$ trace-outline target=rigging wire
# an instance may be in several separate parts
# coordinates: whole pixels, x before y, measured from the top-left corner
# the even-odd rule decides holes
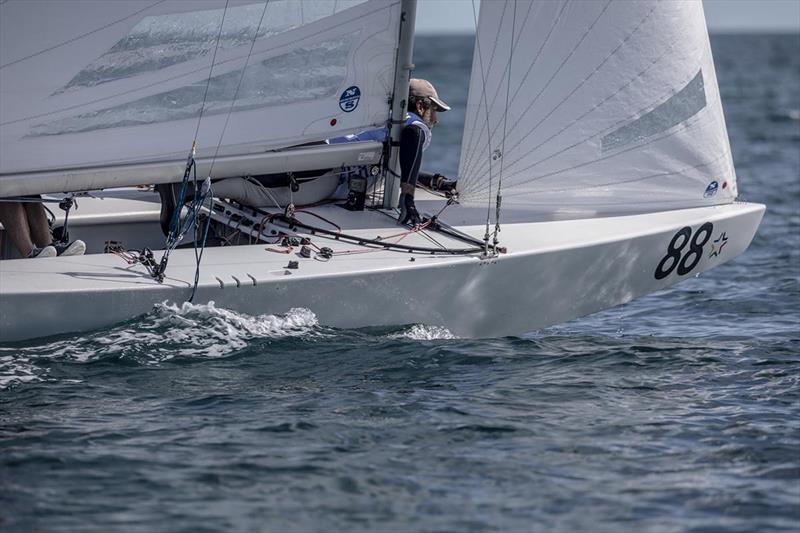
[[[211,65],[207,79],[202,102],[194,135],[194,142],[196,142],[204,112],[212,76],[214,67],[216,62],[216,58],[227,13],[229,2],[229,0],[226,0],[225,6],[224,8],[212,57]]]
[[[512,19],[512,26],[507,73],[508,73],[506,88],[506,99],[503,120],[503,136],[501,141],[500,164],[500,171],[498,179],[496,199],[495,227],[493,237],[493,246],[496,248],[499,243],[500,222],[500,218],[502,195],[502,184],[505,148],[505,143],[507,132],[507,121],[510,91],[514,44],[514,32],[516,28],[516,12],[517,2],[514,0],[514,5]]]
[[[587,116],[605,104],[644,76],[649,70],[655,66],[670,52],[674,49],[676,41],[673,41],[659,56],[654,59],[642,70],[620,87],[584,112],[573,120],[565,124],[561,129],[544,139],[534,146],[526,150],[526,154],[531,154],[576,124],[580,123]],[[580,139],[578,143],[571,145],[564,149],[543,159],[538,160],[535,164],[543,162],[559,154],[593,138],[611,131],[634,118],[642,115],[650,107],[637,111],[631,115],[588,137]],[[604,59],[604,63],[612,57],[616,51]],[[580,88],[589,79],[590,75],[578,87]],[[515,164],[523,158],[519,158],[510,164]],[[567,100],[565,98],[557,107],[563,104]],[[633,36],[633,32],[623,43]],[[575,91],[566,97],[569,98]]]
[[[523,173],[586,142],[612,131],[624,124],[650,110],[653,106],[650,106],[637,110],[607,127],[586,137],[581,138],[577,141],[518,170],[513,171],[510,176],[515,176]],[[532,178],[524,183],[529,183],[565,172],[586,166],[593,163],[609,159],[681,133],[695,124],[687,121],[686,125],[646,141],[603,157],[591,160],[575,165],[548,172]],[[545,144],[620,93],[644,75],[671,51],[676,42],[672,42],[669,48],[624,85],[599,102],[585,113],[570,122],[560,130],[526,152],[528,155]],[[511,162],[508,166],[514,166],[525,158],[524,154]],[[467,192],[474,193],[485,190],[477,186]],[[719,100],[709,100],[707,107],[719,104]],[[674,90],[670,89],[665,99],[674,95]],[[521,194],[510,192],[509,196]],[[604,185],[611,185],[617,182],[612,182]]]
[[[674,49],[677,42],[673,41],[666,46],[661,53],[633,77],[615,91],[604,98],[579,116],[565,125],[559,130],[526,151],[525,154],[510,162],[506,167],[512,167],[528,157],[534,151],[540,148],[578,122],[583,118],[605,104],[614,97],[629,87],[636,81],[640,79]],[[517,147],[528,137],[551,115],[577,92],[606,63],[620,51],[634,36],[652,16],[658,6],[653,6],[612,52],[605,56],[599,65],[590,73],[547,114],[512,147],[512,151]],[[560,150],[534,162],[519,170],[513,172],[505,178],[517,176],[571,149],[580,144],[614,129],[623,123],[627,122],[631,118],[625,118],[601,131],[584,138]],[[536,181],[571,170],[592,163],[588,162],[577,166],[573,166],[549,172],[526,181],[525,183]],[[599,184],[591,187],[598,187],[643,180],[668,174],[654,175]],[[476,194],[485,189],[484,187],[471,187],[462,193],[462,197],[471,193]],[[712,164],[721,158],[719,157],[711,161],[690,168],[695,168]],[[596,161],[610,158],[631,150],[629,149],[602,158]],[[644,143],[646,145],[666,137],[661,136]],[[640,116],[644,109],[632,114],[633,117]],[[592,28],[593,24],[584,32],[584,38]],[[510,196],[517,196],[523,192],[515,193],[511,192]],[[569,55],[562,63],[559,70],[569,58]],[[683,131],[686,127],[673,132]],[[569,190],[560,188],[555,191]],[[518,86],[515,96],[520,91]]]
[[[198,222],[201,207],[205,204],[206,199],[211,198],[211,208],[213,208],[213,195],[209,178],[203,181],[202,186],[198,187],[196,163],[195,159],[198,135],[206,104],[214,67],[230,0],[226,0],[222,15],[204,91],[204,94],[189,155],[187,161],[179,192],[175,199],[176,207],[170,223],[170,227],[165,244],[165,250],[159,263],[151,272],[157,280],[162,282],[171,252],[175,249],[184,238],[190,227],[194,227],[195,234],[193,239],[196,265],[194,281],[192,291],[188,301],[193,301],[199,280],[199,270],[211,221],[211,217],[207,217],[200,248],[198,253]],[[181,212],[184,207],[188,183],[191,176],[193,184],[193,192],[191,204],[188,208],[188,215],[181,224]]]
[[[608,8],[612,0],[607,0],[603,9],[584,33],[581,38],[572,50],[555,71],[535,97],[529,102],[527,107],[522,113],[518,115],[517,120],[510,130],[513,132],[524,116],[530,111],[534,104],[549,86],[577,49],[582,43]],[[511,99],[513,102],[522,89],[525,81],[532,71],[541,53],[559,21],[566,8],[570,4],[570,0],[565,0],[561,10],[545,41],[539,49],[536,56]],[[496,133],[500,126],[499,123],[494,129],[492,133]],[[513,151],[519,143],[512,148]],[[479,171],[482,166],[478,166]]]
[[[490,235],[491,199],[492,173],[491,156],[491,134],[489,131],[489,116],[485,93],[486,79],[480,45],[478,26],[477,13],[475,6],[475,0],[472,0],[473,17],[476,30],[476,48],[483,84],[482,95],[484,102],[484,108],[486,116],[487,133],[489,137],[489,201],[487,204],[487,209],[486,226],[484,238],[484,254],[488,256],[489,239]]]
[[[259,223],[254,225],[250,223],[244,224],[251,235],[254,231],[257,238],[266,237],[277,240],[284,249],[266,247],[266,251],[278,253],[287,253],[286,247],[290,248],[300,244],[304,244],[321,251],[310,239],[314,236],[321,238],[350,243],[362,247],[362,249],[331,251],[331,257],[338,255],[348,255],[381,251],[386,251],[432,255],[474,255],[483,253],[483,241],[458,231],[439,221],[441,215],[454,201],[447,201],[436,214],[427,219],[421,224],[398,233],[370,238],[344,233],[342,227],[322,215],[301,208],[290,216],[284,212],[270,213],[258,208],[251,208],[252,216],[263,215]],[[469,244],[471,248],[449,248],[435,239],[425,231],[426,229]],[[399,241],[413,234],[418,234],[435,244],[436,248],[412,245],[400,245]],[[310,215],[329,225],[329,229],[301,221],[295,216],[302,214]],[[267,234],[267,224],[277,225],[276,221],[295,235],[288,234],[281,230],[277,234],[274,228]],[[237,218],[235,227],[229,223],[225,224],[238,231],[244,220]],[[301,234],[293,233],[300,229],[308,235],[300,239]],[[385,216],[390,216],[382,210],[375,211]],[[505,253],[504,248],[498,248],[498,252]],[[299,244],[291,242],[296,239]]]
[[[243,67],[232,99],[226,117],[211,163],[208,174],[211,176],[215,162],[219,152],[235,104],[251,57],[253,52],[254,47],[269,4],[271,0],[266,0],[262,12],[258,25],[254,33],[246,59]],[[207,85],[206,91],[209,89]]]
[[[475,132],[475,123],[479,114],[473,114],[473,125],[469,128],[470,136],[464,146],[468,147],[466,152],[469,156],[465,158],[465,168],[469,168],[472,164],[475,152],[474,147],[480,142],[480,136],[476,139],[474,134]],[[522,37],[533,7],[536,6],[537,10],[541,6],[536,2],[529,2],[529,6],[526,15],[521,24],[516,41],[514,44],[515,48]],[[490,107],[494,107],[502,87],[498,85],[491,102]],[[506,76],[505,70],[499,77]],[[499,39],[494,42],[496,47]],[[502,25],[502,16],[500,23]],[[506,68],[510,67],[507,64]],[[555,24],[557,24],[557,19]]]
[[[662,135],[654,136],[646,141],[637,143],[629,147],[602,157],[582,162],[569,167],[563,168],[545,173],[528,180],[528,183],[536,181],[589,165],[597,162],[604,161],[641,148],[662,140],[671,137],[688,130],[701,120],[699,113],[685,121],[684,125],[668,131]],[[563,149],[522,169],[516,171],[511,175],[517,175],[530,169],[590,139],[598,136],[609,130],[604,130]],[[708,109],[719,102],[719,100],[710,100],[705,109]],[[618,124],[625,122],[621,121]]]
[[[485,98],[487,89],[485,82],[491,72],[495,56],[500,39],[499,28],[501,28],[506,15],[506,8],[507,4],[504,3],[502,12],[498,26],[498,31],[492,32],[495,36],[494,42],[490,53],[488,53],[488,71],[485,73],[481,67],[481,99],[485,102]],[[476,51],[479,50],[478,44],[480,39],[478,18],[473,0],[473,17],[475,32]],[[481,114],[477,112],[471,115],[472,123],[468,128],[465,119],[465,124],[464,129],[468,131],[475,131]],[[474,151],[470,153],[472,147],[471,141],[475,134],[470,137],[470,143],[465,144],[462,148],[467,150],[467,155],[465,161],[476,157]],[[481,66],[483,59],[483,52],[479,57]],[[483,135],[482,127],[478,138],[481,139]],[[475,69],[475,62],[473,58],[473,73]]]
[[[550,111],[526,132],[522,134],[510,150],[514,150],[523,144],[525,140],[537,130],[540,125],[583,86],[589,78],[599,71],[601,67],[619,51],[622,47],[640,28],[645,21],[649,19],[656,7],[655,5],[631,32],[618,45],[614,50],[603,59],[599,65],[556,105],[550,108]],[[512,132],[516,130],[518,125],[522,123],[522,119],[531,111],[541,95],[546,91],[562,69],[569,61],[594,28],[600,19],[610,6],[610,2],[605,5],[603,9],[585,31],[577,43],[556,69],[545,84],[522,112],[518,116],[511,128]],[[524,78],[511,99],[513,102],[524,82]],[[477,170],[481,170],[484,166],[479,164]],[[511,164],[518,162],[520,157]],[[495,131],[500,127],[498,125]]]

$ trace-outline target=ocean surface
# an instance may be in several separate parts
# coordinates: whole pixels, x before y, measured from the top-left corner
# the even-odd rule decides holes
[[[749,251],[734,261],[666,291],[593,316],[520,337],[483,340],[455,339],[447,330],[419,325],[379,329],[341,330],[320,326],[311,310],[297,309],[283,316],[248,316],[207,305],[160,306],[148,315],[102,331],[0,346],[0,531],[547,531],[798,531],[800,519],[800,37],[788,35],[716,35],[711,38],[743,200],[767,203],[767,214]],[[455,111],[441,115],[435,141],[437,158],[427,157],[425,168],[456,174],[472,43],[470,37],[417,38],[416,76],[432,79]]]

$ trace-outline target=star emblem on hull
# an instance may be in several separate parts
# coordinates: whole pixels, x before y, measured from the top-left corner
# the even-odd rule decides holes
[[[720,255],[724,247],[727,243],[728,239],[726,235],[726,232],[722,232],[720,236],[712,242],[711,251],[708,257],[715,257]]]

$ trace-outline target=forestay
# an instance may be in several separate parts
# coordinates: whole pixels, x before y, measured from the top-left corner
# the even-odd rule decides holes
[[[83,184],[74,177],[91,168],[85,186],[122,185],[117,177],[122,168],[150,165],[145,173],[156,181],[181,180],[182,166],[196,137],[198,160],[216,157],[223,163],[274,149],[341,135],[386,123],[393,82],[399,22],[399,0],[271,0],[264,2],[233,0],[128,0],[121,2],[44,0],[36,2],[1,2],[0,12],[0,196],[33,192],[50,192],[29,182],[45,179],[53,192]],[[225,165],[214,166],[214,177],[225,177]],[[158,166],[152,162],[178,162],[179,166]],[[129,171],[131,184],[142,175]],[[227,173],[241,170],[234,164]]]
[[[460,202],[471,205],[494,206],[501,173],[503,204],[587,217],[604,212],[647,211],[728,203],[736,198],[736,181],[701,1],[529,1],[500,0],[481,3],[459,173]]]

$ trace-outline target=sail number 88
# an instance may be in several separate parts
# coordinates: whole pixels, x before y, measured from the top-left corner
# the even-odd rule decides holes
[[[710,240],[713,230],[712,222],[706,222],[698,228],[692,236],[692,229],[688,226],[680,229],[673,237],[667,247],[667,252],[657,265],[654,275],[657,280],[665,278],[677,268],[678,275],[682,276],[687,274],[695,268],[702,257],[703,247]],[[683,253],[688,243],[688,250]]]

